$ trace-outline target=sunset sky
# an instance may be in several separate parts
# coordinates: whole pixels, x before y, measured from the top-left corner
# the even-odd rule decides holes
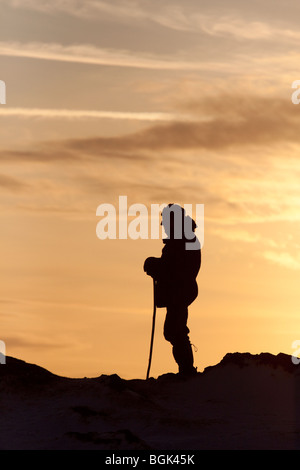
[[[96,235],[97,207],[104,202],[118,207],[119,196],[127,195],[129,205],[137,203],[146,205],[168,203],[205,204],[205,241],[202,252],[202,266],[198,278],[199,296],[189,310],[190,339],[196,347],[195,363],[199,371],[220,361],[227,352],[248,352],[293,353],[292,342],[300,339],[300,108],[291,101],[293,81],[300,79],[300,39],[299,24],[300,4],[291,0],[261,1],[137,0],[0,0],[0,79],[5,81],[7,89],[6,104],[0,106],[0,185],[1,229],[0,340],[5,341],[7,355],[35,363],[61,375],[77,377],[116,373],[124,378],[145,378],[148,360],[152,314],[152,280],[143,273],[144,258],[161,254],[162,240],[99,240]],[[163,373],[177,371],[169,343],[164,340],[162,332],[165,310],[158,309],[151,374],[155,377]]]

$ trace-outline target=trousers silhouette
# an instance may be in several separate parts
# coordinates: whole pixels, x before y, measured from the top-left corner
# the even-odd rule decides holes
[[[167,307],[167,311],[164,326],[164,336],[167,341],[171,343],[172,347],[173,356],[179,368],[179,373],[183,374],[193,372],[194,370],[193,365],[194,361],[192,349],[189,337],[189,330],[187,326],[188,312],[188,307],[183,305],[172,305]]]

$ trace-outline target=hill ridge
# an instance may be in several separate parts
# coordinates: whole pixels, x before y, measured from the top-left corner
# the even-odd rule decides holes
[[[292,356],[285,353],[274,354],[266,352],[257,353],[243,352],[227,352],[218,363],[211,365],[205,367],[203,371],[198,373],[198,376],[212,370],[230,365],[235,365],[241,367],[246,367],[250,365],[265,366],[269,366],[272,368],[280,367],[288,372],[297,372],[298,368],[297,365],[292,362]],[[127,382],[134,380],[147,380],[142,378],[128,379],[124,379],[115,373],[109,374],[100,374],[99,376],[85,377],[71,377],[57,374],[52,372],[44,367],[34,363],[28,362],[24,360],[10,356],[6,356],[6,364],[1,364],[5,367],[0,367],[0,376],[21,374],[21,376],[30,374],[34,377],[40,376],[44,378],[81,380],[88,379],[98,379],[101,377],[116,377]],[[167,372],[158,376],[155,380],[163,378],[176,376],[177,374]],[[149,378],[153,380],[153,376]]]

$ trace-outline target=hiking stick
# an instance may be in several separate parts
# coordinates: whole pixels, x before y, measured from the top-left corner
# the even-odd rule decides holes
[[[153,344],[155,328],[156,312],[156,298],[155,294],[156,288],[156,282],[154,278],[153,281],[153,310],[152,327],[151,340],[150,345],[150,349],[148,366],[146,378],[147,380],[149,377],[150,369],[151,365],[153,348]]]

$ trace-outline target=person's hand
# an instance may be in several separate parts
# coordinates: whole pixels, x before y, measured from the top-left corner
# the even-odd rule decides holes
[[[146,259],[144,263],[144,270],[146,273],[148,275],[153,277],[154,275],[154,267],[156,258],[152,257],[150,257]]]

